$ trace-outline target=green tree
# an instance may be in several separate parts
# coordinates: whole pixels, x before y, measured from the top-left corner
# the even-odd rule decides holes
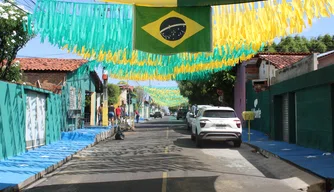
[[[233,100],[235,76],[236,74],[235,68],[230,69],[232,70],[222,71],[218,72],[211,75],[212,76],[208,80],[188,81],[178,81],[178,86],[180,90],[181,95],[188,98],[190,104],[205,104],[222,105],[218,100],[217,88],[223,90],[224,94],[224,105],[233,106]]]
[[[135,102],[136,109],[141,109],[144,104],[145,99],[146,95],[146,94],[143,87],[139,86],[137,87],[135,87],[134,92],[135,97],[134,95],[135,99],[136,97],[136,104]]]
[[[175,106],[173,107],[169,107],[169,111],[172,113],[176,112],[178,110],[179,106]]]
[[[272,45],[268,46],[264,49],[266,53],[267,52],[294,52],[298,53],[303,52],[307,53],[308,52],[316,52],[321,53],[329,51],[334,50],[334,36],[331,36],[327,34],[328,35],[321,36],[314,38],[308,39],[304,37],[297,36],[293,37],[289,36],[281,39],[281,40],[278,44],[274,43]]]
[[[312,52],[318,52],[322,53],[327,51],[327,48],[324,42],[314,39],[313,38],[310,42],[309,47],[309,51]]]
[[[16,57],[17,53],[32,37],[24,29],[24,24],[26,24],[27,19],[27,15],[24,11],[13,5],[13,2],[9,3],[0,3],[0,63],[0,79],[8,81],[18,81],[21,79],[22,75],[19,67],[19,63],[12,63]]]
[[[112,84],[108,84],[108,104],[117,104],[119,102],[119,98],[121,91],[118,85]]]

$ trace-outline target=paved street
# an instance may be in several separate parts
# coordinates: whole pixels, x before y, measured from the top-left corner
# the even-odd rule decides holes
[[[160,191],[164,192],[203,191],[209,192],[213,191],[236,192],[250,191],[259,192],[285,192],[296,191],[303,182],[313,182],[315,178],[304,172],[291,166],[284,162],[275,158],[266,158],[255,152],[251,148],[244,144],[239,148],[233,148],[232,144],[226,143],[205,143],[204,148],[198,149],[190,139],[190,133],[185,128],[184,121],[178,121],[173,117],[164,117],[164,118],[137,125],[136,132],[127,132],[125,141],[117,141],[112,138],[98,144],[79,153],[68,163],[39,181],[28,187],[27,191],[31,192],[46,191],[88,191],[118,191],[122,192],[129,191]]]

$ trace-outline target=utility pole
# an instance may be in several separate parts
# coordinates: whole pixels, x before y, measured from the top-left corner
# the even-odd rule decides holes
[[[150,115],[152,111],[152,106],[150,102],[151,100],[151,96],[149,96],[149,110],[148,108],[149,112],[148,116],[150,117]],[[149,87],[151,87],[151,80],[149,80]]]
[[[131,103],[130,105],[131,101],[131,98],[129,86],[129,80],[127,80],[127,89],[128,99],[129,99],[127,103],[128,105],[128,113],[129,117],[131,117],[130,110],[131,108],[130,107]]]
[[[103,66],[103,73],[102,77],[103,81],[103,108],[102,125],[104,126],[108,126],[108,72]]]

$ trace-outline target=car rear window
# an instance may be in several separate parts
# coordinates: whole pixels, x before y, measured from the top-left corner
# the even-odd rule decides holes
[[[235,112],[234,111],[226,110],[206,110],[205,112],[204,110],[203,117],[220,118],[235,118],[236,116]]]

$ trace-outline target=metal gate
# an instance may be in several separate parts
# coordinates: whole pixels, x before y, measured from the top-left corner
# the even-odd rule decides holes
[[[26,130],[25,134],[26,142],[26,148],[28,149],[40,146],[45,145],[45,138],[46,116],[46,95],[31,91],[27,91],[26,104]]]
[[[283,96],[282,107],[282,119],[283,123],[282,121],[283,129],[283,141],[288,142],[289,142],[289,113],[288,115],[289,111],[288,94],[284,94]]]

